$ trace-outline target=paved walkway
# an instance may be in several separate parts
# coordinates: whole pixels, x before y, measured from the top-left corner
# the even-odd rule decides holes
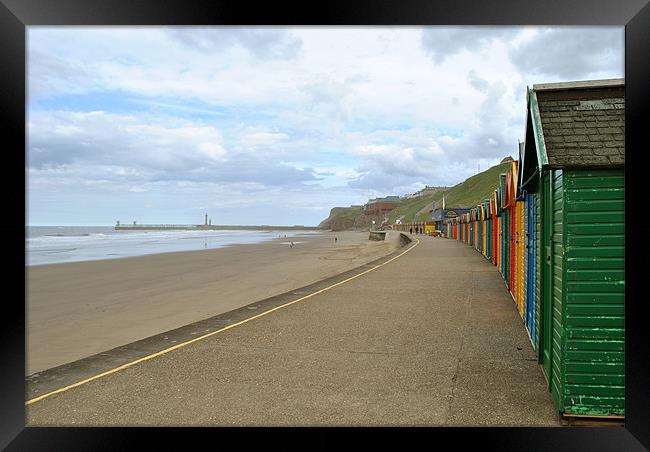
[[[502,280],[494,267],[468,246],[448,239],[420,237],[420,243],[406,254],[377,269],[307,299],[186,346],[28,405],[27,425],[461,425],[559,425],[552,400],[520,318]]]

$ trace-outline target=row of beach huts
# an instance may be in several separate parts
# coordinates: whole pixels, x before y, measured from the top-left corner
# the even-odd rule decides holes
[[[558,410],[565,419],[595,418],[620,420],[625,414],[624,330],[625,279],[624,80],[617,79],[536,85],[528,89],[525,140],[519,144],[518,159],[505,174],[501,174],[494,194],[466,213],[443,221],[442,236],[468,244],[491,262],[502,275],[534,348]]]

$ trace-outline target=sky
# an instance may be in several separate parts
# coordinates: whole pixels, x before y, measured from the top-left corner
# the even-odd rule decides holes
[[[426,186],[452,186],[510,156],[516,158],[517,144],[524,136],[527,86],[540,83],[624,77],[624,27],[156,27],[27,27],[27,110],[26,201],[28,225],[111,225],[120,222],[200,224],[207,210],[213,224],[318,225],[333,207],[364,203],[371,198],[412,193]]]

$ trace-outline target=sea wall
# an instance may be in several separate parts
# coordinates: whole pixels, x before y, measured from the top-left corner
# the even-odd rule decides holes
[[[385,240],[386,235],[386,231],[370,231],[369,236],[369,240],[377,241],[381,241]]]
[[[405,246],[411,243],[412,241],[410,237],[407,234],[395,231],[370,231],[369,236],[369,240],[375,241],[379,241],[392,240],[399,241],[399,247]]]
[[[407,235],[403,233],[399,233],[400,247],[406,246],[412,242],[411,238],[407,236]]]

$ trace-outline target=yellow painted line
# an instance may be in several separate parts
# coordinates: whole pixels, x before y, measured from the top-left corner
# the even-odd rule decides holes
[[[266,311],[223,328],[168,348],[104,372],[93,376],[86,379],[45,394],[27,401],[24,405],[29,405],[44,399],[53,395],[61,393],[95,380],[128,368],[136,364],[152,359],[193,343],[261,317],[283,308],[307,299],[350,281],[377,269],[389,263],[410,251],[421,242],[416,238],[416,243],[403,252],[385,262],[358,274],[339,282],[300,298],[273,308]]]

